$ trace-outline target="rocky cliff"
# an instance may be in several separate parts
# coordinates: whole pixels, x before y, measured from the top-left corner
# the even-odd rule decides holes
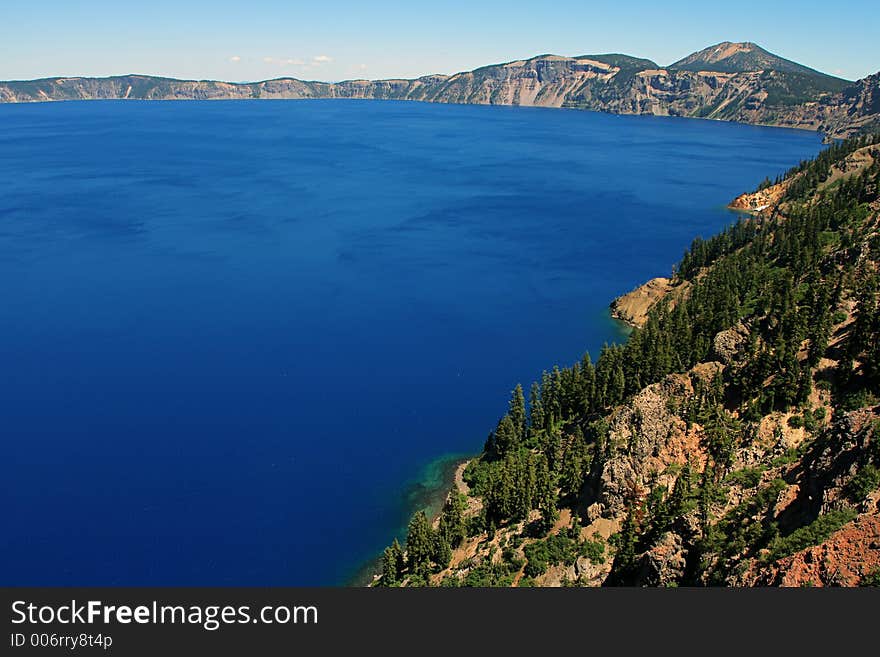
[[[649,312],[658,302],[669,294],[672,288],[670,278],[658,277],[617,298],[610,304],[611,316],[634,327],[642,327],[647,321]]]
[[[134,75],[105,78],[60,78],[0,83],[0,102],[35,102],[55,100],[120,99],[272,99],[349,98],[413,100],[432,102],[516,105],[577,108],[621,114],[640,114],[695,117],[800,128],[823,132],[830,137],[845,137],[880,125],[880,74],[852,83],[813,70],[774,55],[751,43],[722,43],[689,56],[665,68],[649,60],[617,54],[570,57],[547,55],[485,67],[449,76],[431,75],[409,80],[353,80],[336,83],[308,82],[290,78],[240,84],[212,81],[190,81]]]

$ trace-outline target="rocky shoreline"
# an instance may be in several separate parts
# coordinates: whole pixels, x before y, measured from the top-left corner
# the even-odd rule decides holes
[[[412,484],[405,496],[407,500],[404,518],[408,519],[416,511],[424,509],[435,526],[438,522],[442,506],[451,491],[457,490],[467,495],[468,489],[461,475],[474,456],[444,455],[434,460],[425,467],[421,479]],[[355,573],[348,581],[348,586],[361,587],[368,587],[375,583],[381,574],[382,557],[381,553],[369,559],[357,569]],[[405,524],[400,527],[400,541],[406,538],[406,528]],[[435,475],[434,470],[439,467],[439,474]]]
[[[673,289],[671,279],[663,277],[656,277],[643,284],[631,291],[614,299],[610,305],[611,316],[616,319],[636,328],[642,327],[645,323],[650,310]]]

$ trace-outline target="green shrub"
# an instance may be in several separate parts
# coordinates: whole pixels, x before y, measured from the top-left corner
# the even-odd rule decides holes
[[[482,513],[471,517],[466,520],[466,528],[467,536],[471,538],[475,537],[481,534],[486,530],[485,517]]]
[[[880,567],[873,570],[864,576],[861,580],[859,586],[866,587],[880,587]]]
[[[840,402],[840,407],[847,411],[857,410],[867,406],[873,405],[878,400],[866,389],[862,389],[844,395]]]
[[[846,486],[845,491],[850,500],[858,504],[880,486],[880,468],[874,466],[869,464],[861,468],[853,478]]]
[[[537,577],[545,573],[549,565],[545,558],[541,557],[538,553],[533,553],[529,555],[527,551],[528,560],[524,572],[525,575],[532,578]]]
[[[815,417],[812,411],[806,408],[803,413],[803,426],[806,431],[813,433],[817,427],[817,422]]]
[[[477,566],[472,568],[462,580],[456,580],[448,584],[452,586],[469,587],[507,587],[511,586],[519,567],[514,568],[513,564],[503,561],[495,564],[491,563],[491,558],[486,558]]]
[[[595,564],[601,564],[605,563],[605,544],[600,540],[591,541],[587,540],[579,547],[579,555],[585,557]]]
[[[739,485],[745,488],[755,488],[761,481],[763,471],[765,470],[764,466],[750,467],[730,473],[727,477],[728,484]]]
[[[475,458],[469,462],[462,474],[462,478],[471,489],[474,494],[481,495],[485,489],[485,485],[488,479],[492,464],[486,461],[482,458]]]
[[[798,460],[799,456],[797,449],[793,448],[788,448],[784,454],[775,458],[771,462],[772,467],[778,467],[791,464]]]
[[[769,555],[767,557],[767,561],[775,561],[812,546],[822,543],[833,533],[841,528],[856,517],[857,513],[851,509],[845,509],[830,512],[815,519],[811,524],[798,528],[786,536],[777,538],[771,542]]]
[[[525,574],[530,577],[536,577],[546,572],[550,565],[561,564],[569,565],[573,564],[579,554],[578,545],[575,540],[564,534],[551,535],[546,539],[529,544],[523,549],[528,561],[525,568]],[[604,545],[601,550],[604,552]]]
[[[525,563],[523,559],[519,557],[517,553],[512,548],[507,548],[503,550],[502,555],[503,560],[509,564],[511,569],[515,571],[519,571]]]

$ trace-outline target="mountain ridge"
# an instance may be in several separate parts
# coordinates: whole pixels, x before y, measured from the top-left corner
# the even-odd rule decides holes
[[[350,98],[477,104],[558,107],[626,114],[705,118],[819,131],[829,138],[841,138],[861,133],[880,123],[879,73],[851,83],[782,58],[750,42],[738,43],[724,42],[692,54],[665,68],[651,60],[617,53],[569,57],[547,54],[485,66],[449,75],[431,74],[416,78],[362,79],[326,82],[284,77],[254,82],[228,82],[216,80],[190,80],[135,74],[99,78],[63,77],[0,82],[0,102],[34,102],[104,99],[127,100],[196,100]]]

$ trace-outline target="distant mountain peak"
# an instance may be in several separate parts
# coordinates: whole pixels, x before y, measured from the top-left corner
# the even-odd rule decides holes
[[[726,41],[708,47],[692,54],[672,64],[669,68],[681,70],[738,73],[765,71],[775,71],[810,76],[833,77],[774,54],[752,42],[734,42]]]
[[[753,42],[737,42],[725,41],[709,47],[699,52],[711,51],[719,60],[739,52],[751,52],[756,50],[768,52]]]

